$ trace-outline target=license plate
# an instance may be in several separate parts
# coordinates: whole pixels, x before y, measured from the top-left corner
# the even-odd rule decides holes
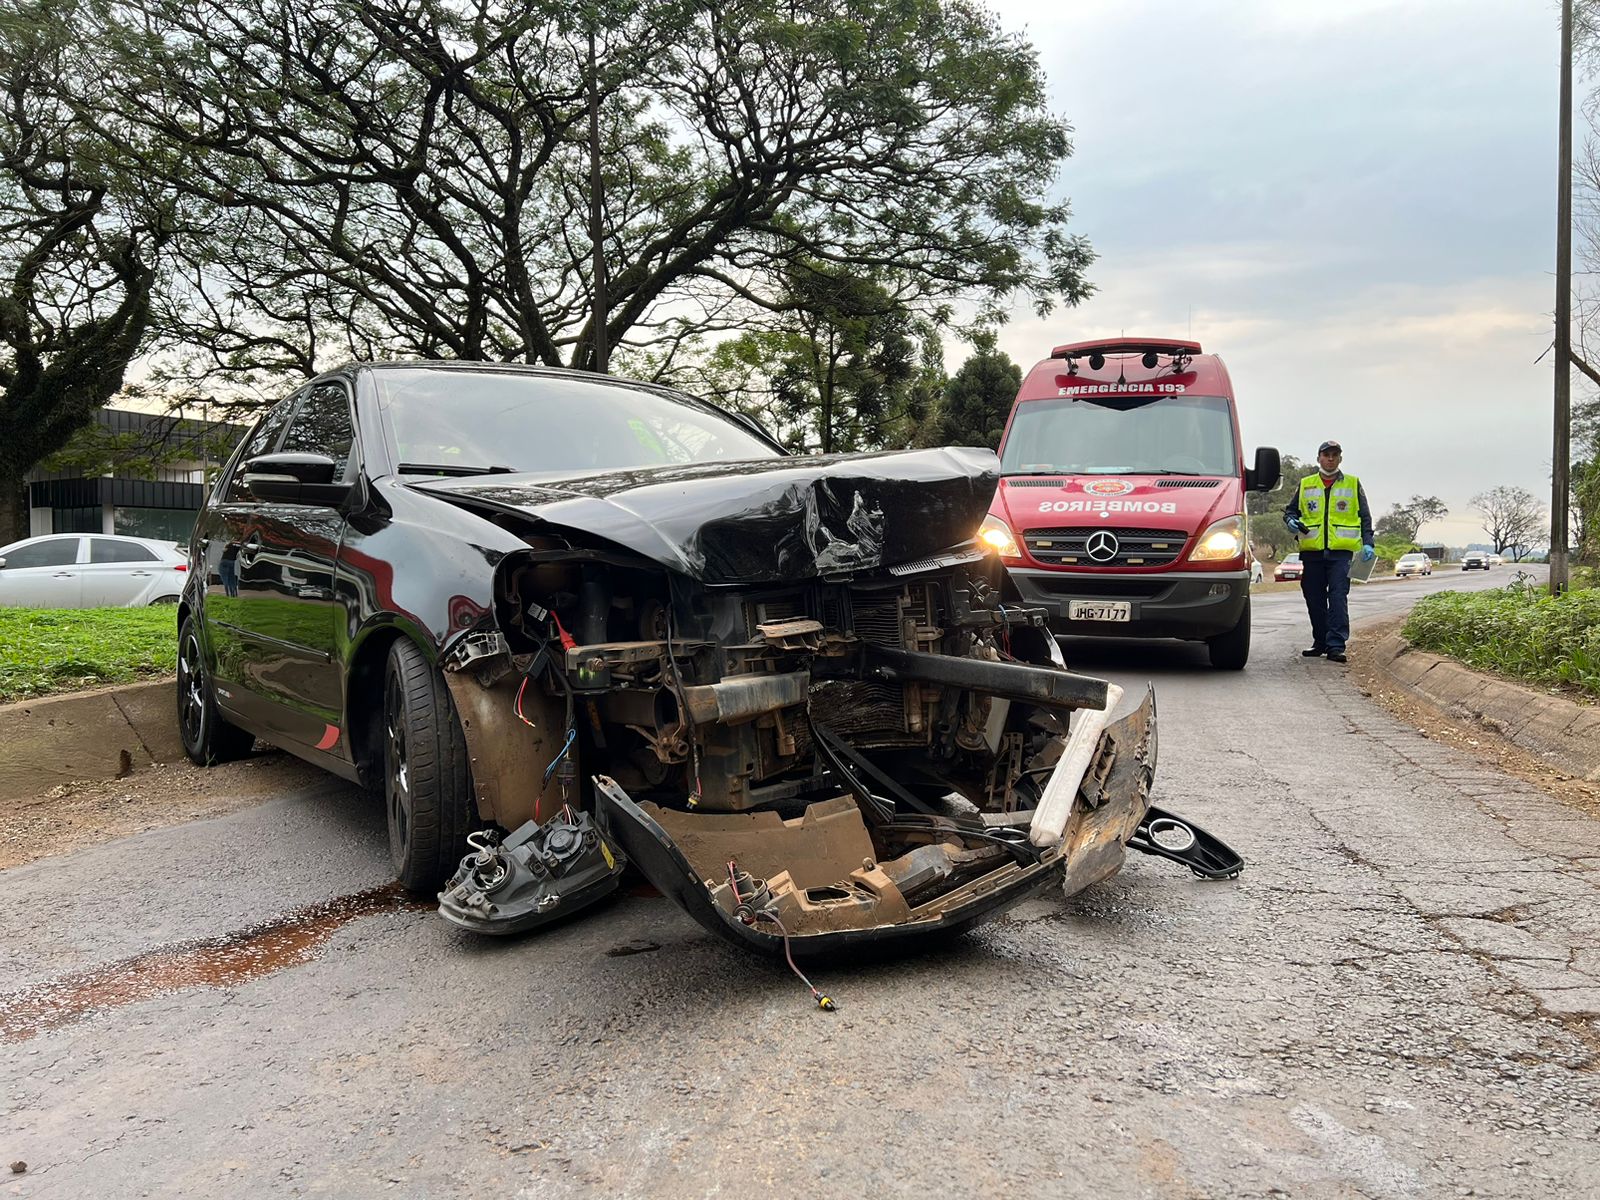
[[[1126,601],[1087,601],[1075,600],[1068,603],[1067,618],[1073,620],[1127,622],[1131,621],[1131,603]]]

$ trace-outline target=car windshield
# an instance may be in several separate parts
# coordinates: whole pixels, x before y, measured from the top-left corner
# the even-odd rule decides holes
[[[1002,451],[1002,473],[1012,475],[1055,473],[1168,474],[1235,477],[1239,472],[1231,410],[1226,397],[1181,395],[1155,398],[1100,396],[1028,401],[1018,407]]]
[[[771,445],[710,407],[621,382],[501,371],[417,367],[375,370],[373,375],[396,463],[407,473],[472,473],[497,470],[536,473],[621,470],[664,465],[774,458],[781,455]]]

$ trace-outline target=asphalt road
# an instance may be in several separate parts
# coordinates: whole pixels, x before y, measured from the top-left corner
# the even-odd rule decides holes
[[[815,967],[840,1011],[821,1014],[785,970],[720,946],[663,900],[635,894],[538,937],[486,945],[380,892],[387,870],[380,812],[341,784],[0,873],[0,1104],[0,1192],[29,1196],[227,1195],[866,1196],[908,1193],[1114,1197],[1591,1196],[1600,1185],[1600,824],[1397,723],[1353,690],[1340,666],[1298,658],[1306,627],[1296,594],[1258,596],[1254,658],[1245,673],[1212,673],[1197,647],[1072,643],[1074,666],[1159,690],[1162,752],[1156,798],[1235,844],[1250,864],[1238,882],[1204,883],[1162,861],[1135,856],[1118,877],[1073,900],[1036,898],[994,924],[919,958]],[[1505,570],[1356,589],[1357,618],[1399,610],[1426,588],[1501,585]]]

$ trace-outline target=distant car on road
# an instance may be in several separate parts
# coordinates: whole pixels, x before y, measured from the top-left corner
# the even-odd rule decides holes
[[[1298,553],[1290,553],[1275,567],[1274,574],[1275,581],[1300,580],[1303,576],[1304,565]]]
[[[1417,575],[1432,575],[1432,561],[1426,553],[1415,552],[1403,555],[1397,560],[1394,573],[1396,577],[1403,577]]]
[[[0,548],[0,606],[55,608],[132,607],[178,602],[187,575],[187,554],[172,543],[125,536],[75,533],[31,537]]]
[[[1484,552],[1470,551],[1463,556],[1461,567],[1462,571],[1478,569],[1486,571],[1490,569],[1490,556]]]
[[[1490,567],[1502,566],[1505,562],[1501,555],[1492,553],[1488,555],[1488,560]]]

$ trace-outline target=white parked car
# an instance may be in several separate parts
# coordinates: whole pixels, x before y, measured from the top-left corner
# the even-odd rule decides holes
[[[118,535],[84,534],[55,534],[29,538],[0,548],[0,606],[55,608],[126,607],[178,602],[187,573],[187,553],[173,543]]]
[[[1432,560],[1427,554],[1419,552],[1412,552],[1401,556],[1396,562],[1394,574],[1398,577],[1403,577],[1413,575],[1432,575]]]

